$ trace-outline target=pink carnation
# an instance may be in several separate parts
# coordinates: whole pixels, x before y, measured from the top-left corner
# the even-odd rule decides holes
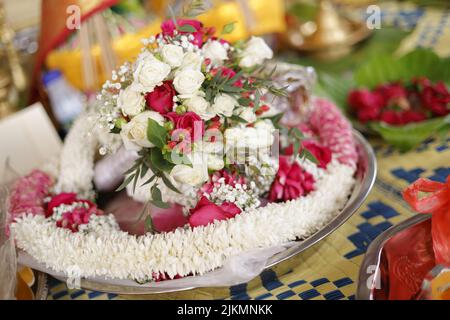
[[[45,173],[39,170],[34,170],[28,175],[17,180],[13,185],[9,199],[9,206],[8,210],[11,215],[11,222],[20,215],[24,214],[43,215],[45,214],[44,205],[44,200],[49,193],[49,189],[54,183],[52,178]]]
[[[310,119],[310,125],[314,132],[318,134],[322,144],[330,149],[337,157],[340,162],[347,165],[356,166],[358,156],[353,136],[352,127],[339,110],[333,103],[325,99],[318,98],[313,100],[314,107]]]
[[[279,169],[269,193],[269,201],[273,202],[293,200],[305,195],[314,190],[314,185],[315,181],[313,176],[307,172],[296,162],[290,163],[288,156],[280,156],[279,161]]]

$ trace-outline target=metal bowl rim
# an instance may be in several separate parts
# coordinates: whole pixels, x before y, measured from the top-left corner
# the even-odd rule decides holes
[[[394,236],[400,232],[425,221],[431,218],[431,215],[425,214],[419,214],[407,219],[400,223],[391,227],[382,233],[374,240],[371,243],[366,251],[364,258],[360,267],[357,284],[357,291],[355,297],[356,300],[374,300],[371,288],[367,285],[368,275],[367,271],[370,266],[375,266],[375,272],[369,275],[375,280],[379,276],[379,268],[381,261],[381,254],[385,244]]]

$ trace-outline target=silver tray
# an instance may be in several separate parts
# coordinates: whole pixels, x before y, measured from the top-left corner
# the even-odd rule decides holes
[[[354,130],[354,136],[356,143],[359,156],[357,171],[355,176],[356,182],[354,189],[345,206],[336,217],[332,220],[324,227],[306,239],[275,255],[270,258],[265,268],[270,268],[298,254],[321,241],[327,236],[333,232],[355,213],[367,197],[375,181],[377,169],[376,162],[376,158],[372,148],[359,132]],[[195,289],[195,287],[178,287],[169,289],[165,288],[138,286],[131,286],[118,284],[117,282],[105,280],[99,281],[91,279],[81,279],[80,286],[84,289],[111,293],[124,294],[152,294],[181,291]],[[66,281],[66,277],[55,273],[42,266],[39,269],[50,274],[61,281]],[[30,265],[30,258],[26,253],[20,252],[19,257],[23,264],[27,259]]]

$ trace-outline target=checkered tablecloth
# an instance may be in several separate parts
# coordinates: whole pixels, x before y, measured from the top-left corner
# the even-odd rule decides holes
[[[329,237],[302,253],[264,272],[251,282],[227,288],[204,288],[184,292],[146,296],[131,297],[80,290],[68,290],[66,285],[54,279],[49,279],[49,299],[125,299],[129,298],[148,299],[353,299],[356,291],[356,283],[361,262],[368,245],[383,231],[409,217],[413,214],[402,200],[400,192],[408,185],[420,177],[424,177],[443,182],[450,173],[450,134],[446,140],[430,139],[414,150],[404,154],[399,153],[379,140],[370,140],[377,154],[379,171],[377,180],[373,190],[364,204],[353,217]],[[450,55],[450,21],[448,11],[403,6],[397,9],[385,6],[383,18],[386,23],[416,29],[400,44],[399,51],[406,52],[417,46],[434,48],[439,55],[444,56]]]

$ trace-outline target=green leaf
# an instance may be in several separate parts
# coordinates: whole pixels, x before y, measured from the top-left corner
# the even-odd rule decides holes
[[[140,175],[141,167],[138,167],[138,168],[135,174],[134,173],[133,186],[133,193],[135,192],[138,180]]]
[[[154,226],[152,218],[150,214],[145,218],[144,228],[146,229],[143,229],[147,232],[153,233],[154,231]]]
[[[284,115],[284,113],[279,113],[275,115],[270,117],[264,117],[261,119],[267,119],[271,120],[275,128],[280,129],[284,128],[280,125],[280,122]]]
[[[231,85],[224,85],[221,89],[220,91],[228,93],[240,93],[244,90],[242,88]]]
[[[141,187],[149,184],[153,182],[157,177],[158,176],[154,175],[153,176],[145,181],[141,186]]]
[[[147,173],[149,169],[149,167],[144,163],[142,163],[141,167],[140,178],[143,178]]]
[[[150,202],[155,206],[162,209],[166,209],[170,208],[170,205],[167,203],[160,201],[151,200]]]
[[[237,22],[233,22],[229,23],[225,25],[224,26],[221,33],[222,35],[232,33],[235,27],[235,23]]]
[[[164,174],[162,175],[162,179],[164,183],[168,188],[177,193],[181,194],[181,193],[172,183],[168,177]]]
[[[194,33],[198,31],[191,25],[187,24],[184,25],[180,26],[177,29],[178,31],[183,32],[190,33]]]
[[[249,106],[252,101],[250,100],[252,99],[246,98],[239,98],[238,101],[239,105],[247,107],[248,106]]]
[[[154,120],[149,118],[148,120],[147,135],[148,140],[157,147],[161,149],[163,148],[166,143],[167,135],[168,133],[166,129],[157,122]]]
[[[131,174],[133,175],[129,175],[123,182],[116,190],[116,192],[120,191],[126,188],[128,184],[132,181],[135,176],[135,174]]]
[[[346,112],[348,108],[347,103],[347,96],[350,90],[355,87],[353,79],[351,78],[348,79],[336,76],[331,75],[326,73],[320,73],[318,79],[318,83],[314,90],[316,95],[327,97],[334,101],[338,107],[339,107]]]
[[[229,79],[229,81],[232,85],[233,84],[238,80],[240,79],[243,74],[243,71],[241,70],[234,75],[234,76]]]
[[[297,158],[297,157],[299,153],[301,142],[300,140],[295,140],[294,144],[293,145],[293,153],[294,159]]]
[[[303,158],[305,158],[314,163],[317,164],[319,163],[316,157],[306,148],[302,148],[301,155],[299,155]]]
[[[400,58],[396,58],[390,55],[381,55],[375,56],[357,70],[354,76],[355,82],[358,87],[364,87],[373,88],[380,84],[402,80],[407,81],[414,77],[424,76],[433,81],[441,80],[448,83],[450,79],[450,58],[442,59],[429,49],[417,49]]]
[[[152,200],[155,201],[162,201],[162,195],[160,190],[156,184],[152,186],[151,191]]]
[[[170,208],[170,206],[169,204],[162,201],[162,195],[160,190],[156,184],[152,186],[151,191],[152,200],[150,202],[157,207],[165,209]]]
[[[147,156],[145,160],[146,165],[149,167],[156,176],[160,176],[162,173],[154,164],[151,159],[151,151],[150,152]],[[151,150],[153,149],[149,149]]]
[[[295,137],[293,138],[299,139],[297,140],[302,140],[304,138],[304,134],[297,128],[295,127],[293,128],[292,128],[290,133]]]
[[[381,135],[386,141],[400,149],[400,151],[404,152],[409,150],[421,143],[425,139],[437,133],[442,130],[450,131],[450,116],[441,118],[433,119],[418,123],[414,123],[402,126],[392,126],[381,122],[379,123],[371,123],[370,127]]]
[[[150,149],[150,162],[157,170],[158,171],[164,172],[168,172],[172,170],[174,166],[173,164],[166,160],[162,154],[161,150],[157,148],[154,148]]]
[[[230,119],[239,123],[243,123],[245,124],[249,122],[247,121],[241,117],[237,115],[233,115],[229,118],[232,118]]]

